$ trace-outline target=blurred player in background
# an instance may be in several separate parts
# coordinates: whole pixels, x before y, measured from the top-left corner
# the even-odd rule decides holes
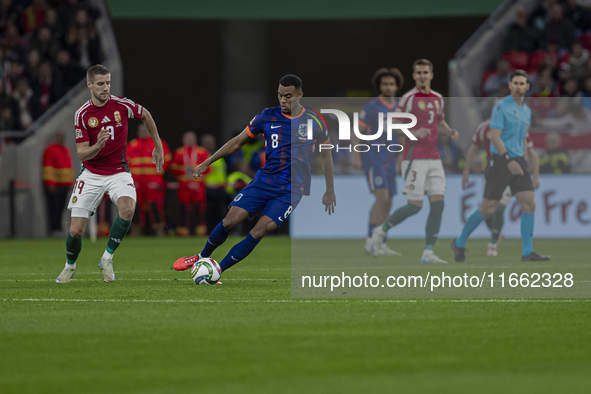
[[[459,237],[452,242],[451,246],[456,262],[465,262],[465,246],[470,235],[483,220],[492,216],[501,200],[508,185],[522,207],[521,222],[522,252],[522,261],[545,261],[550,260],[550,256],[541,256],[533,251],[534,213],[535,209],[534,194],[534,185],[524,157],[524,148],[527,144],[526,139],[528,127],[531,123],[531,110],[524,102],[524,97],[529,88],[529,76],[524,70],[516,70],[512,72],[509,84],[511,94],[495,104],[492,110],[489,137],[491,141],[490,150],[490,155],[486,172],[486,183],[483,201],[479,209],[469,217]]]
[[[407,140],[404,146],[401,172],[406,185],[402,192],[407,196],[408,204],[397,209],[382,225],[375,228],[372,237],[372,250],[375,255],[379,255],[379,248],[385,238],[387,231],[411,216],[419,212],[423,203],[424,195],[428,196],[430,203],[430,211],[426,227],[426,236],[425,247],[421,259],[421,263],[447,263],[436,255],[433,250],[438,236],[444,204],[444,196],[446,188],[445,174],[437,146],[439,128],[454,140],[459,137],[458,132],[448,126],[444,118],[444,101],[442,95],[430,89],[433,76],[433,65],[428,59],[418,59],[413,65],[413,78],[415,82],[415,87],[402,96],[396,111],[414,114],[417,118],[417,124],[411,132],[419,139],[415,141]]]
[[[207,229],[205,217],[206,207],[206,187],[204,183],[205,176],[211,172],[209,168],[203,174],[202,178],[193,178],[193,170],[198,164],[203,162],[210,156],[206,149],[197,145],[197,138],[196,133],[192,131],[187,131],[183,136],[182,140],[183,146],[177,149],[174,153],[171,168],[172,174],[176,176],[179,182],[178,197],[177,223],[176,232],[178,236],[185,237],[192,233],[197,236],[205,236],[207,233]]]
[[[352,165],[356,168],[362,168],[366,175],[370,191],[376,199],[370,211],[368,231],[365,247],[366,253],[372,253],[372,245],[371,238],[374,228],[385,222],[390,212],[393,198],[396,193],[396,164],[397,154],[388,151],[384,148],[378,150],[375,144],[382,144],[386,146],[397,142],[397,140],[388,141],[386,132],[382,134],[379,140],[374,141],[369,151],[361,153],[356,151],[352,152]],[[364,107],[359,116],[359,131],[364,134],[375,134],[379,127],[379,115],[383,117],[383,124],[386,124],[387,113],[395,111],[398,105],[394,95],[403,87],[404,79],[401,72],[395,68],[382,68],[377,70],[372,79],[372,83],[379,95]],[[388,247],[385,241],[377,247],[376,253],[380,255],[401,255]],[[354,145],[359,142],[355,136]]]
[[[161,138],[164,155],[164,163],[162,172],[158,173],[152,162],[152,154],[155,146],[146,126],[142,122],[137,129],[137,138],[130,141],[127,148],[129,167],[135,183],[138,202],[136,206],[136,213],[133,218],[132,229],[131,235],[140,235],[145,225],[146,215],[148,216],[150,225],[154,232],[158,236],[165,236],[164,230],[166,222],[164,210],[164,199],[166,191],[166,183],[164,180],[164,173],[170,164],[172,157],[168,144]]]
[[[94,213],[104,194],[107,193],[118,208],[118,216],[111,228],[106,249],[99,263],[105,282],[113,282],[115,278],[113,267],[113,254],[130,228],[136,202],[136,191],[126,158],[126,146],[128,131],[128,119],[133,117],[143,120],[154,142],[153,159],[157,172],[161,172],[164,164],[164,153],[155,123],[150,113],[143,107],[126,98],[110,95],[111,75],[107,68],[101,65],[94,65],[87,70],[87,84],[92,98],[76,110],[74,122],[77,154],[83,164],[81,172],[75,183],[68,207],[71,211],[71,225],[66,241],[67,262],[64,269],[56,280],[57,283],[69,283],[75,272],[76,262],[82,247],[82,237],[90,216]]]
[[[491,141],[489,135],[491,118],[483,122],[478,126],[472,139],[472,143],[467,153],[466,162],[463,172],[463,189],[470,187],[469,176],[471,167],[477,154],[480,149],[485,149],[486,153],[486,157],[485,162],[487,163],[490,156],[490,151]],[[497,257],[499,245],[504,237],[501,231],[504,223],[504,211],[512,197],[511,189],[508,185],[504,191],[498,207],[495,210],[492,216],[485,220],[487,225],[491,232],[492,236],[487,248],[487,256]],[[533,142],[528,134],[526,138],[526,142],[528,162],[533,176],[533,184],[535,190],[539,187],[539,168],[537,152],[535,151]],[[499,98],[495,100],[495,104],[502,99]]]
[[[242,133],[232,139],[209,158],[195,168],[193,176],[197,179],[203,175],[212,163],[237,151],[251,139],[262,133],[266,143],[266,163],[257,173],[255,179],[235,197],[225,218],[216,227],[209,237],[203,250],[197,255],[181,258],[173,264],[173,268],[180,271],[188,269],[201,257],[210,257],[214,250],[225,242],[231,230],[250,215],[262,210],[262,215],[253,229],[249,232],[244,240],[234,246],[219,264],[223,272],[248,256],[266,234],[275,230],[286,220],[297,206],[303,195],[309,195],[311,180],[309,158],[315,149],[315,145],[329,143],[328,132],[324,120],[316,113],[300,105],[300,99],[303,95],[301,78],[290,74],[285,76],[279,81],[278,96],[280,106],[265,109],[254,117]],[[321,199],[327,213],[332,214],[337,200],[334,193],[333,164],[330,149],[321,150],[323,171],[326,183],[326,191]],[[308,139],[308,119],[313,126],[313,139]]]

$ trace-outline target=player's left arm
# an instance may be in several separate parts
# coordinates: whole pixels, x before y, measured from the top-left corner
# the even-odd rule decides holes
[[[326,191],[323,196],[322,201],[323,205],[325,205],[325,211],[330,215],[334,212],[334,208],[336,205],[336,197],[334,187],[334,172],[333,161],[330,149],[326,149],[321,151],[322,159],[322,168],[325,179],[326,185]]]
[[[164,152],[162,142],[159,136],[157,128],[153,118],[148,110],[144,106],[142,113],[141,120],[146,126],[149,133],[154,143],[155,147],[152,154],[153,159],[153,163],[156,164],[156,168],[158,173],[162,172],[164,165]]]
[[[446,119],[441,119],[438,123],[440,130],[444,131],[444,133],[448,135],[453,140],[459,139],[459,135],[458,131],[450,127],[445,120]]]
[[[527,159],[532,170],[533,180],[533,184],[535,190],[539,187],[539,159],[536,151],[533,146],[528,146],[527,136],[524,140],[524,144],[527,148],[526,153],[527,151]]]

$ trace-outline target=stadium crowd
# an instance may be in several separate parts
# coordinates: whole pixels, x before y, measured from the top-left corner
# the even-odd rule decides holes
[[[22,131],[26,129],[76,84],[84,78],[86,69],[102,60],[100,45],[100,39],[95,27],[95,20],[101,15],[84,0],[1,0],[0,8],[0,131]],[[18,138],[13,142],[19,142]]]

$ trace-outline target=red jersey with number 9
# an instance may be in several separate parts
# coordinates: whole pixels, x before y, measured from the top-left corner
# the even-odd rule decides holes
[[[94,158],[84,161],[82,166],[94,174],[101,175],[111,175],[123,172],[129,172],[126,150],[128,133],[128,119],[135,117],[139,119],[142,117],[143,107],[126,98],[110,95],[109,100],[101,107],[95,106],[90,99],[76,111],[74,122],[76,143],[89,142],[90,146],[96,143],[99,132],[104,129],[110,132],[110,138],[106,141],[105,145]]]
[[[408,137],[403,150],[403,160],[428,159],[441,159],[437,148],[438,132],[438,123],[445,118],[443,113],[444,101],[442,95],[432,90],[427,94],[420,92],[418,88],[414,87],[401,97],[396,112],[410,113],[416,116],[417,120],[417,125],[411,130],[416,130],[423,127],[431,130],[431,134],[412,142]]]

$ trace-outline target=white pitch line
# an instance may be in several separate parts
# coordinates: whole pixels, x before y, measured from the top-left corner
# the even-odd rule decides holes
[[[137,278],[121,278],[116,281],[191,281],[191,278],[147,278],[143,279]],[[271,281],[286,280],[290,280],[290,278],[277,278],[279,279],[271,278],[235,278],[231,279],[223,279],[229,281]],[[54,282],[54,279],[1,279],[0,282]],[[82,279],[78,278],[73,279],[74,282],[79,281],[97,281],[103,278],[98,276],[91,279],[87,278]]]
[[[295,300],[291,299],[285,300],[203,300],[176,300],[172,299],[162,300],[138,299],[125,300],[119,299],[63,299],[43,298],[5,299],[1,301],[8,302],[112,302],[135,303],[349,303],[350,299],[328,300]],[[488,300],[468,299],[459,300],[453,299],[448,300],[442,299],[424,299],[423,302],[454,302],[477,303],[487,302],[492,303],[566,303],[591,302],[591,299],[571,300],[573,299],[563,300],[524,299],[492,299]],[[359,302],[372,303],[417,303],[417,300],[371,300],[355,299]]]

